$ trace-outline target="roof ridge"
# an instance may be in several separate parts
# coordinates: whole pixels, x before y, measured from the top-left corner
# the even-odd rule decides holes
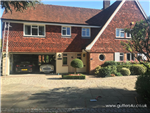
[[[40,5],[51,6],[62,7],[75,8],[82,9],[86,9],[97,10],[102,11],[102,9],[98,9],[88,8],[80,7],[68,6],[59,5],[47,4],[37,4]]]

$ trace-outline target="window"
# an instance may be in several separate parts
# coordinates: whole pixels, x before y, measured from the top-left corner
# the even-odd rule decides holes
[[[71,27],[62,27],[62,36],[71,36]]]
[[[126,38],[131,38],[131,35],[128,31],[126,34]]]
[[[81,60],[81,54],[77,54],[77,58]]]
[[[82,28],[82,37],[90,37],[90,28]]]
[[[134,58],[134,54],[130,53],[127,53],[127,61],[136,60]]]
[[[105,60],[105,56],[102,54],[100,55],[99,56],[99,60],[101,61]]]
[[[67,54],[63,54],[63,65],[67,65]]]
[[[123,61],[124,59],[124,53],[120,53],[120,61]]]
[[[24,36],[43,36],[41,37],[45,36],[45,26],[39,25],[41,26],[37,25],[24,25]]]
[[[118,29],[117,27],[116,32],[116,37],[120,38],[124,38],[124,29]]]

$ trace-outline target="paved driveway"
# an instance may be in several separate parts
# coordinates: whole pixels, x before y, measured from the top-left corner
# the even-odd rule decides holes
[[[91,110],[99,112],[110,112],[111,109],[113,113],[114,112],[119,112],[123,110],[131,112],[138,111],[150,112],[147,108],[143,107],[137,108],[133,107],[129,109],[128,107],[120,107],[124,104],[127,105],[131,104],[135,105],[138,103],[144,104],[138,96],[134,89],[137,76],[120,77],[100,78],[96,78],[92,76],[87,76],[85,80],[67,80],[61,79],[61,75],[47,75],[41,74],[32,75],[13,75],[6,77],[1,77],[2,82],[1,83],[2,88],[1,97],[1,106],[3,111],[7,111],[13,112],[14,110],[18,110],[18,112],[22,112],[25,110],[26,113],[29,110],[37,112],[38,110],[42,110],[44,112],[54,111],[55,112],[68,112],[70,113],[79,111],[79,113],[84,112],[95,112]],[[96,98],[97,96],[101,96],[97,102],[90,102],[90,99]],[[106,107],[106,105],[114,105],[114,107]]]

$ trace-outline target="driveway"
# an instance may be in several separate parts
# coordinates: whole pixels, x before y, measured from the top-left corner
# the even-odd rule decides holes
[[[108,78],[97,78],[93,76],[86,76],[86,80],[67,80],[61,79],[61,75],[57,75],[33,74],[28,74],[24,75],[13,75],[5,77],[1,77],[1,106],[3,112],[26,112],[30,111],[35,112],[41,111],[42,112],[54,112],[52,113],[58,112],[63,113],[70,112],[68,113],[79,112],[79,113],[84,112],[86,113],[91,112],[101,113],[104,112],[123,112],[121,111],[128,112],[137,112],[137,111],[146,113],[150,112],[150,111],[146,106],[144,102],[140,99],[134,88],[137,76],[110,77]],[[142,107],[136,108],[138,107],[128,107],[124,105],[132,105],[142,104]],[[100,96],[96,102],[91,102],[90,99],[94,99],[98,96]],[[114,106],[108,106],[112,104]]]

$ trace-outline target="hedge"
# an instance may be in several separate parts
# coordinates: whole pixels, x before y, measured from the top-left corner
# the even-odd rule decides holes
[[[86,78],[85,75],[81,74],[79,76],[75,75],[74,76],[70,75],[62,75],[62,78],[65,79],[85,79]]]
[[[127,68],[122,68],[120,71],[120,73],[124,76],[129,76],[131,73],[129,69]]]

